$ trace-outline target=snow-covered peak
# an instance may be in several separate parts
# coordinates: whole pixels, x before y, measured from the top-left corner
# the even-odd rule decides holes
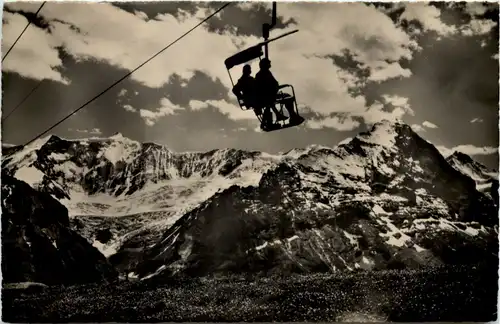
[[[353,140],[351,137],[348,137],[340,141],[337,145],[338,146],[347,144]]]
[[[2,148],[10,148],[18,146],[19,145],[7,143],[2,143]]]
[[[24,150],[35,150],[40,148],[48,142],[54,135],[47,135],[47,136],[40,138],[37,139],[30,143],[24,147]]]
[[[307,149],[294,148],[285,153],[284,156],[294,159],[296,159],[303,155],[307,153]]]
[[[472,163],[474,162],[472,158],[468,155],[462,152],[458,151],[455,151],[447,158],[451,161],[459,161],[462,163]]]
[[[125,138],[121,132],[116,132],[111,136],[108,138],[112,139],[120,139]]]
[[[125,136],[121,133],[117,132],[112,135],[108,137],[94,136],[79,138],[67,139],[69,138],[58,138],[67,142],[84,144],[93,143],[100,143],[109,142],[113,141],[122,143],[123,144],[134,144],[143,145],[139,142],[131,139]]]
[[[308,155],[314,152],[322,150],[331,150],[332,148],[330,147],[318,144],[312,144],[304,148],[296,148],[292,149],[284,154],[284,156],[293,159],[298,159],[303,156]]]
[[[21,149],[9,156],[9,160],[7,161],[7,165],[13,166],[17,166],[26,165],[31,163],[35,160],[36,156],[36,152],[46,144],[52,137],[51,135],[45,137],[37,139],[31,143],[25,146]],[[3,165],[3,160],[2,163]]]
[[[395,180],[390,186],[397,185],[410,170],[415,181],[424,181],[432,176],[433,172],[427,171],[419,152],[434,147],[429,142],[419,140],[409,127],[403,124],[385,121],[373,125],[372,129],[357,136],[352,140],[346,139],[343,144],[332,147],[317,145],[293,149],[283,154],[274,155],[255,151],[248,151],[231,148],[210,150],[205,152],[174,152],[161,145],[150,143],[140,143],[125,137],[120,133],[97,140],[67,140],[54,137],[47,144],[47,138],[11,154],[4,158],[4,166],[10,174],[27,181],[31,184],[40,184],[49,192],[54,191],[47,187],[49,183],[68,196],[74,196],[74,202],[86,199],[82,195],[95,195],[106,194],[112,199],[119,197],[126,197],[152,186],[178,181],[199,182],[208,187],[213,185],[215,191],[234,184],[248,186],[258,186],[262,175],[284,163],[293,168],[306,168],[319,173],[321,177],[310,181],[324,181],[326,176],[338,186],[370,191],[368,183],[375,173]],[[467,172],[468,177],[478,178],[473,172]]]
[[[140,144],[140,142],[133,140],[127,137],[123,136],[123,134],[119,132],[116,133],[109,137],[109,139],[113,141],[118,142],[124,145],[130,145],[139,146]]]
[[[398,135],[398,130],[402,125],[401,123],[391,122],[387,120],[382,121],[374,124],[371,130],[367,132],[362,133],[356,136],[357,139],[363,142],[371,144],[380,145],[387,148],[392,148],[396,143],[396,139]]]
[[[480,163],[474,160],[468,155],[464,153],[460,152],[455,152],[446,159],[449,164],[454,168],[463,174],[468,176],[476,182],[478,189],[485,189],[489,188],[491,181],[498,178],[498,174],[490,170]]]
[[[142,145],[139,142],[133,141],[123,137],[114,136],[109,138],[113,140],[107,145],[105,145],[97,156],[99,159],[102,155],[110,162],[115,166],[117,162],[122,161],[128,163],[132,162],[135,157],[140,153]]]

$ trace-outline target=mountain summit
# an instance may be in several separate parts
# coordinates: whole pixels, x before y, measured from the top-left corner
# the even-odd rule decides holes
[[[289,272],[332,271],[397,267],[417,267],[450,263],[465,263],[492,258],[495,252],[498,208],[494,195],[481,189],[486,175],[497,181],[485,167],[470,159],[456,155],[445,159],[434,146],[420,137],[407,124],[382,122],[347,142],[332,148],[315,145],[278,155],[230,149],[213,150],[208,152],[175,153],[160,145],[149,143],[142,144],[123,137],[71,141],[52,136],[24,148],[14,147],[5,150],[2,164],[5,172],[58,199],[68,208],[73,226],[123,272],[142,277],[178,273],[198,275],[220,272]],[[102,230],[108,231],[109,239],[100,240]]]

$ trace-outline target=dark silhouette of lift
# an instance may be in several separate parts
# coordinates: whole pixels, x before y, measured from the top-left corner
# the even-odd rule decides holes
[[[262,32],[264,41],[258,44],[243,50],[231,56],[224,61],[227,70],[233,87],[234,87],[234,83],[230,71],[234,67],[258,58],[262,60],[263,54],[265,59],[269,59],[269,53],[268,44],[271,42],[295,33],[299,30],[294,30],[283,34],[274,38],[269,39],[270,30],[276,25],[276,2],[273,2],[272,16],[272,20],[271,24],[265,23],[262,26]],[[285,113],[285,104],[289,104],[293,103],[293,111],[299,118],[285,120],[279,121],[281,120],[274,121],[264,127],[262,117],[258,115],[257,116],[261,124],[261,129],[268,132],[301,125],[305,121],[298,112],[297,103],[294,89],[292,85],[288,84],[281,84],[279,88],[276,98],[273,104],[275,107],[265,107],[269,109],[274,108],[281,114]],[[251,109],[242,99],[238,99],[239,107],[243,110]],[[256,96],[259,95],[257,91]]]

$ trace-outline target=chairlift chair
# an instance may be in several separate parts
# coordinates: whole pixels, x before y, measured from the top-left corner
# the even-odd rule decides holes
[[[276,24],[276,2],[273,2],[273,9],[272,24],[263,24],[263,33],[264,41],[258,44],[243,50],[231,56],[224,61],[232,86],[234,87],[234,82],[230,70],[234,67],[248,62],[258,58],[261,60],[263,56],[268,59],[268,44],[273,41],[292,34],[298,32],[298,30],[291,31],[269,40],[269,32]],[[300,125],[305,120],[299,115],[294,88],[291,84],[284,84],[279,86],[278,92],[274,106],[279,113],[283,114],[286,110],[285,103],[293,103],[293,112],[300,118],[297,120],[291,121],[289,116],[288,122],[282,121],[276,121],[266,127],[262,123],[262,117],[258,115],[258,118],[261,123],[261,129],[267,132]],[[247,110],[251,108],[245,103],[244,99],[238,99],[238,105],[243,110]]]
[[[258,58],[261,60],[264,53],[263,52],[262,47],[269,42],[288,35],[297,31],[292,31],[276,38],[256,45],[243,50],[231,56],[224,61],[232,85],[234,88],[234,82],[231,73],[231,69],[236,66],[241,65]],[[274,105],[281,114],[288,111],[285,108],[286,101],[289,100],[293,101],[293,111],[299,116],[298,108],[294,88],[292,84],[283,84],[279,86],[279,90]],[[263,128],[264,131],[272,131],[286,128],[300,125],[305,120],[301,119],[300,123],[292,123],[289,121],[274,122],[271,126],[265,129]],[[238,104],[241,110],[246,110],[250,109],[243,99],[238,99]],[[262,118],[258,117],[260,122],[262,122]]]

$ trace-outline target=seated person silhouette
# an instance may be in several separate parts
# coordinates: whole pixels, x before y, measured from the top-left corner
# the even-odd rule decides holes
[[[257,117],[260,118],[262,114],[262,108],[259,103],[256,85],[255,80],[251,75],[252,72],[250,64],[245,64],[243,67],[243,71],[242,75],[238,80],[232,91],[238,99],[241,105],[253,110]]]
[[[259,118],[262,114],[262,110],[266,108],[262,103],[261,96],[257,91],[258,91],[255,80],[251,75],[251,66],[246,63],[243,67],[242,75],[233,88],[232,91],[239,100],[241,105],[254,110],[254,112]],[[271,107],[275,111],[276,115],[281,117],[281,121],[287,118],[278,112],[274,105],[273,101]],[[263,117],[267,120],[272,121],[272,114],[266,112]]]
[[[258,93],[260,98],[259,102],[260,106],[264,108],[264,118],[263,123],[268,124],[272,123],[270,112],[268,108],[271,107],[274,111],[278,121],[285,120],[289,117],[287,117],[275,109],[275,103],[278,96],[279,84],[270,71],[271,63],[269,59],[265,58],[258,63],[260,68],[255,77],[257,93]],[[281,98],[283,101],[291,119],[291,123],[297,122],[302,118],[293,110],[293,98],[289,95],[288,98]]]
[[[251,75],[251,69],[250,65],[246,64],[243,68],[243,72],[241,76],[234,87],[233,87],[232,91],[238,99],[241,104],[249,108],[255,108],[255,79]]]

